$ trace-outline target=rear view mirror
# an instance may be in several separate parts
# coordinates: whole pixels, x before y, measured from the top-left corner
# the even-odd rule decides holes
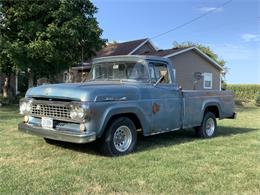
[[[125,65],[123,64],[119,64],[119,69],[118,67],[119,71],[121,71],[125,70]]]

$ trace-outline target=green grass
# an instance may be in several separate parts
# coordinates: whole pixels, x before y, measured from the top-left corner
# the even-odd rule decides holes
[[[260,108],[252,107],[238,108],[238,119],[218,121],[219,127],[216,138],[205,140],[195,138],[193,130],[187,130],[148,137],[139,136],[137,151],[127,156],[114,158],[100,156],[97,152],[95,144],[78,145],[74,144],[49,145],[41,138],[17,132],[17,125],[22,119],[19,115],[16,106],[0,108],[0,194],[99,194],[140,194],[242,194],[260,194]]]

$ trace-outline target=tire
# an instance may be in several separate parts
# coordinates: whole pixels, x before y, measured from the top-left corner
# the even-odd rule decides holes
[[[215,115],[211,112],[206,112],[208,113],[205,113],[201,126],[195,128],[196,134],[198,137],[203,138],[210,138],[214,136],[217,128],[217,124]]]
[[[107,156],[119,156],[128,154],[134,151],[136,145],[137,137],[137,133],[135,125],[129,118],[125,117],[121,117],[112,121],[104,133],[100,141],[101,141],[101,146],[100,148],[102,153]]]

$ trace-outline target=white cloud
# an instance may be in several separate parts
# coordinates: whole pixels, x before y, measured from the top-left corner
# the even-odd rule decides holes
[[[215,12],[219,12],[223,11],[223,8],[213,7],[202,7],[198,9],[199,11],[204,12],[209,12],[214,11]]]
[[[253,40],[253,42],[260,41],[260,34],[256,34],[244,33],[246,34],[242,34],[241,37],[244,41],[248,42],[252,42]]]

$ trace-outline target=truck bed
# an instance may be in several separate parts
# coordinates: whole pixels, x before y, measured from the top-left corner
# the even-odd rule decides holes
[[[234,112],[234,106],[233,95],[231,91],[224,91],[206,90],[208,91],[202,90],[184,90],[182,91],[183,97],[183,128],[187,128],[196,126],[200,126],[206,107],[211,106],[218,109],[219,113],[219,116],[215,116],[220,119],[232,117],[232,116]]]

